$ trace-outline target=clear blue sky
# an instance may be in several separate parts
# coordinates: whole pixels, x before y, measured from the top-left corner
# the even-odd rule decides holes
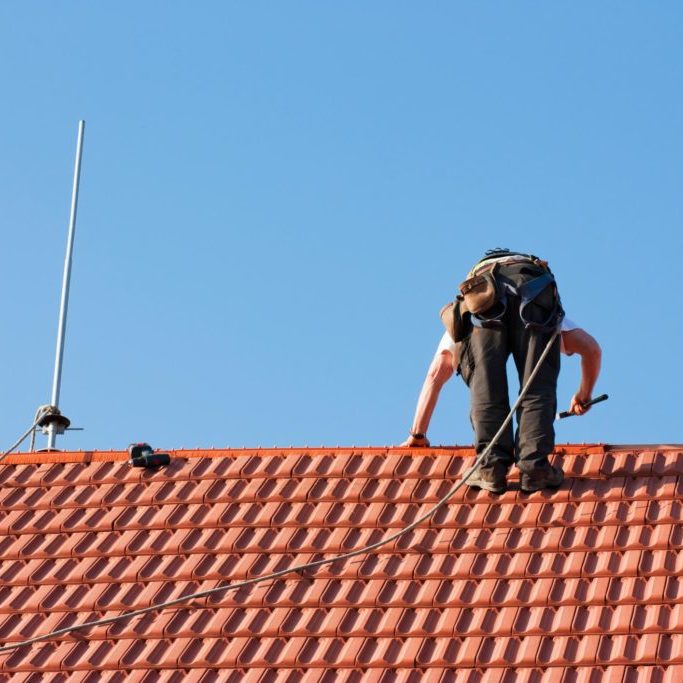
[[[3,3],[0,7],[1,136],[0,173],[4,292],[0,411],[0,447],[5,448],[30,424],[36,407],[49,401],[77,122],[87,121],[61,404],[63,412],[86,431],[58,439],[60,448],[120,448],[144,439],[160,448],[203,446],[383,445],[404,439],[422,380],[442,331],[437,312],[484,249],[499,246],[534,251],[551,261],[568,313],[604,346],[604,370],[597,389],[612,398],[586,416],[558,424],[557,442],[681,442],[681,299],[683,148],[683,7],[680,2],[571,2],[503,2],[241,2]],[[429,433],[434,443],[471,444],[467,392],[458,378],[446,387]],[[564,361],[558,399],[566,406],[578,382],[578,361]]]

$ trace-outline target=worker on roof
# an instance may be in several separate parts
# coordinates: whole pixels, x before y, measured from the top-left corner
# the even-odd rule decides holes
[[[518,428],[514,440],[512,424],[503,434],[484,463],[468,479],[468,485],[498,493],[507,489],[506,474],[515,461],[521,471],[521,489],[528,492],[559,486],[563,480],[562,468],[549,465],[548,456],[554,449],[554,421],[556,410],[556,387],[560,363],[560,352],[570,355],[577,353],[581,356],[581,378],[579,388],[572,398],[569,411],[577,416],[585,413],[600,371],[601,350],[596,340],[564,315],[554,278],[547,264],[534,256],[497,249],[489,252],[470,272],[456,301],[442,310],[442,318],[447,330],[438,346],[422,388],[409,438],[400,445],[413,447],[430,446],[426,434],[441,388],[456,371],[461,375],[471,392],[471,419],[475,434],[477,455],[483,452],[509,413],[506,365],[509,354],[513,356],[522,386],[528,378],[557,326],[561,330],[517,412]]]

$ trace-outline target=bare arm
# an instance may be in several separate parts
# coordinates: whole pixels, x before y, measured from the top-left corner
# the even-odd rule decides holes
[[[602,351],[598,343],[590,334],[578,328],[567,332],[562,333],[565,351],[569,354],[578,353],[581,358],[581,378],[578,391],[572,398],[569,410],[577,415],[581,415],[590,410],[582,405],[592,398],[592,393],[600,372]]]
[[[414,419],[411,430],[411,436],[400,446],[429,446],[428,438],[416,439],[412,434],[426,434],[435,407],[442,387],[454,373],[454,355],[449,351],[443,350],[435,356],[430,366],[419,396]]]

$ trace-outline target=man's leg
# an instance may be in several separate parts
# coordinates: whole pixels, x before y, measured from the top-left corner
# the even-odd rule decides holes
[[[475,444],[477,455],[481,454],[488,446],[509,412],[509,405],[506,363],[509,354],[508,347],[508,332],[506,328],[481,328],[475,327],[469,337],[463,344],[460,367],[463,378],[470,388],[471,404],[471,420],[475,434]],[[505,431],[479,469],[485,484],[489,479],[493,482],[492,486],[483,485],[473,474],[470,484],[498,492],[505,490],[505,475],[509,467],[514,461],[513,431],[511,424]]]
[[[545,359],[537,375],[521,403],[517,412],[518,427],[516,437],[516,450],[519,468],[522,473],[522,489],[535,490],[549,486],[558,486],[562,480],[561,468],[551,469],[547,458],[554,450],[554,421],[557,408],[556,389],[560,366],[560,339],[558,335],[549,354]],[[520,388],[525,384],[541,356],[552,334],[526,330],[521,320],[513,323],[511,330],[513,353],[519,376]]]

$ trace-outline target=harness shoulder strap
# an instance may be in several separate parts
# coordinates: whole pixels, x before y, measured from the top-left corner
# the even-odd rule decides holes
[[[555,288],[554,292],[555,300],[552,308],[549,312],[547,317],[544,321],[540,322],[531,321],[526,315],[526,308],[549,286],[555,287],[555,279],[551,272],[547,272],[518,286],[518,292],[520,299],[520,305],[519,314],[527,329],[533,329],[542,332],[551,332],[557,329],[565,315]]]
[[[517,287],[517,292],[521,299],[523,304],[529,302],[535,298],[550,284],[555,282],[554,276],[550,273],[547,272],[531,280],[529,280]]]

